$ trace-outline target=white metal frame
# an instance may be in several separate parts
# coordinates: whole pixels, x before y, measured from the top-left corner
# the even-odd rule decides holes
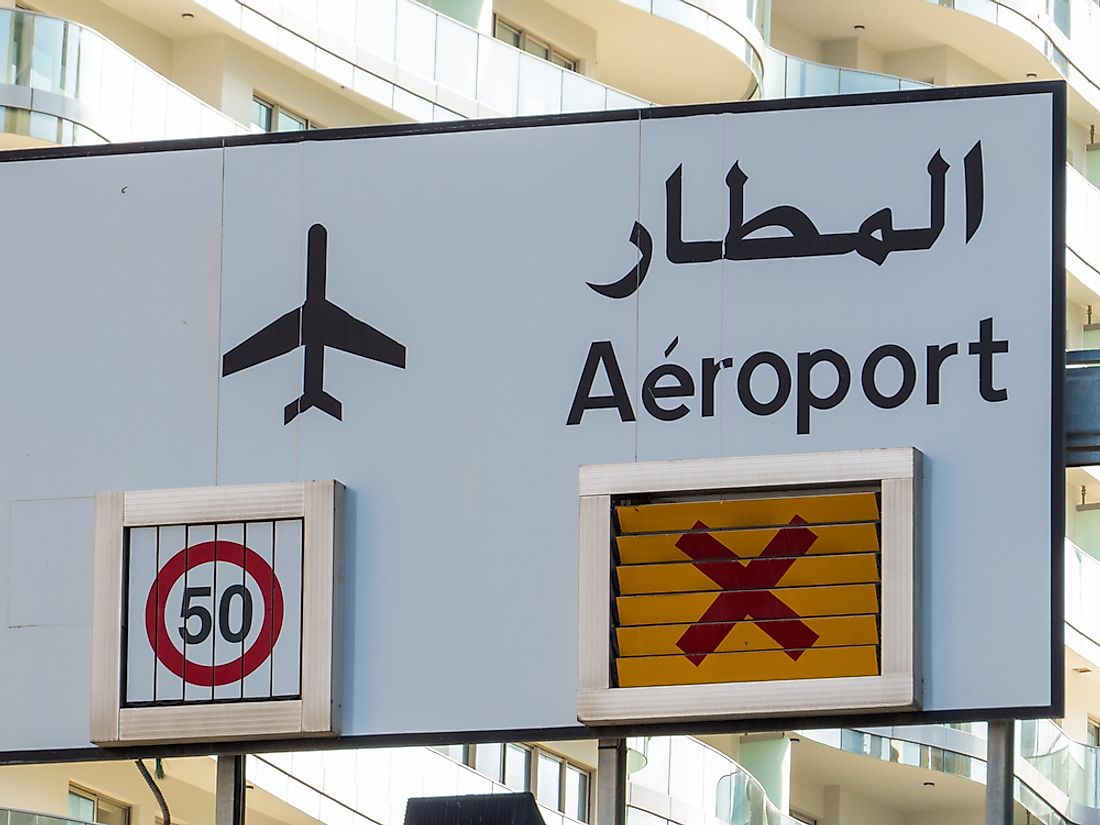
[[[921,453],[913,447],[854,451],[582,466],[580,470],[580,511],[579,646],[577,716],[580,722],[596,725],[714,720],[787,715],[809,716],[857,712],[919,710],[921,705],[920,646],[916,606],[920,603],[917,559],[921,478]],[[881,484],[881,674],[877,676],[764,681],[743,683],[617,688],[610,687],[611,497],[633,494],[780,489],[812,485],[830,486],[868,482]]]
[[[345,489],[338,481],[327,480],[290,483],[102,493],[96,495],[92,647],[91,741],[103,745],[243,739],[335,736],[339,734],[339,623],[342,615],[338,573],[342,565],[342,529]],[[301,698],[167,706],[122,707],[121,691],[123,580],[123,547],[126,528],[164,525],[303,518]]]

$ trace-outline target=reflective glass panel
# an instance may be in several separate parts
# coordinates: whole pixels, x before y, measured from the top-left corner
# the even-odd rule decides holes
[[[502,757],[502,745],[498,743],[488,743],[475,745],[474,766],[475,770],[495,781],[501,781]]]
[[[520,31],[497,19],[495,29],[495,37],[498,39],[518,48],[520,45],[521,35]]]
[[[561,799],[561,781],[562,761],[545,753],[540,753],[538,759],[537,799],[539,803],[550,808],[560,810],[562,806]]]
[[[259,99],[254,97],[252,101],[251,116],[251,122],[264,131],[271,131],[272,107],[271,105]]]
[[[545,60],[549,59],[550,53],[549,47],[535,38],[528,35],[525,41],[524,46],[525,51],[538,57]]]
[[[96,822],[102,825],[128,825],[129,817],[129,808],[103,799],[97,799],[97,809]]]
[[[95,813],[95,804],[94,800],[77,793],[70,791],[68,795],[68,807],[67,812],[69,817],[89,822],[94,821]]]
[[[581,822],[588,822],[588,774],[572,766],[567,766],[565,784],[565,815]]]
[[[520,791],[530,790],[530,768],[531,754],[528,749],[520,745],[509,743],[506,747],[504,765],[504,784],[513,790]]]
[[[282,132],[304,131],[307,126],[305,119],[287,112],[283,110],[279,110],[277,116],[277,131]]]

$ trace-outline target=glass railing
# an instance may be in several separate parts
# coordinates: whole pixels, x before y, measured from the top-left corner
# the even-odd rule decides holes
[[[1013,794],[1034,820],[1051,825],[1085,825],[1096,821],[1100,812],[1100,749],[1076,742],[1050,720],[1016,721],[1015,733],[1017,768]],[[934,770],[985,783],[985,743],[987,728],[985,722],[941,726],[905,727],[890,728],[887,736],[881,729],[867,730],[838,729],[801,732],[805,737],[841,750],[886,761]]]
[[[1008,30],[1043,54],[1053,67],[1096,108],[1100,108],[1100,7],[1092,0],[924,0],[930,3],[968,13]]]
[[[297,4],[286,20],[301,20],[311,27],[308,40],[274,17],[273,3],[254,0],[219,2],[195,0],[240,30],[313,70],[413,120],[426,121],[473,117],[507,116],[646,107],[650,103],[518,49],[411,0],[376,0],[368,4],[339,0],[331,3]],[[300,17],[312,10],[312,17]]]
[[[931,87],[929,84],[889,75],[837,67],[796,58],[774,49],[767,49],[765,56],[764,81],[763,89],[765,98],[783,98],[868,92],[895,91]]]
[[[95,825],[84,821],[58,817],[46,814],[15,809],[0,808],[0,825]]]
[[[1100,562],[1095,555],[1079,547],[1066,538],[1064,571],[1065,585],[1065,599],[1064,603],[1065,621],[1077,631],[1095,642],[1100,643],[1100,615],[1096,608],[1096,594],[1100,592]]]
[[[1095,270],[1100,270],[1100,235],[1095,231],[1100,222],[1100,189],[1090,183],[1083,174],[1071,166],[1067,166],[1066,181],[1066,243],[1069,250]]]
[[[628,739],[628,746],[646,756],[645,766],[629,775],[628,825],[675,825],[665,815],[670,809],[669,800],[693,810],[691,821],[711,823],[715,825],[797,825],[797,821],[783,814],[768,798],[764,789],[755,778],[730,757],[693,738],[680,736]]]
[[[23,10],[0,9],[0,86],[8,86],[6,105],[0,111],[3,132],[64,144],[90,144],[108,142],[224,135],[245,132],[244,127],[168,81],[95,31],[71,22]]]

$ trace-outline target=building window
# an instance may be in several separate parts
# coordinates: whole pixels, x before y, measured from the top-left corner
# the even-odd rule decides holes
[[[566,55],[544,40],[494,15],[494,37],[513,46],[570,71],[576,71],[578,61]]]
[[[130,815],[130,808],[123,804],[82,788],[70,786],[68,796],[68,816],[73,819],[97,823],[101,825],[129,825]]]
[[[589,819],[589,793],[591,774],[587,769],[540,747],[516,743],[484,743],[470,746],[436,747],[438,751],[473,768],[480,773],[514,791],[531,791],[541,805],[560,812],[572,819],[587,823]]]
[[[310,121],[305,117],[297,114],[280,105],[254,95],[252,100],[251,121],[255,131],[266,132],[288,132],[303,131],[311,127]]]
[[[1090,718],[1087,720],[1086,739],[1086,744],[1093,747],[1100,747],[1100,722]]]

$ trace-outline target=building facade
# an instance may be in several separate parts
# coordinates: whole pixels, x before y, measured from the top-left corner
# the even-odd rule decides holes
[[[115,143],[353,126],[610,110],[662,105],[1056,79],[1067,81],[1066,339],[1070,349],[1100,347],[1100,101],[1100,3],[1089,0],[379,0],[0,0],[0,148]],[[630,739],[628,825],[739,825],[800,822],[824,825],[960,825],[984,821],[984,725],[976,724],[879,729],[787,730],[766,734]],[[595,741],[489,743],[412,748],[253,754],[248,757],[248,818],[264,825],[399,825],[408,797],[532,790],[550,824],[594,821]],[[1017,822],[1100,823],[1100,592],[1100,467],[1066,473],[1066,714],[1064,719],[1022,722],[1017,728]],[[44,825],[57,819],[113,825],[156,825],[164,815],[131,762],[0,766],[0,825]],[[157,776],[175,823],[194,825],[212,820],[215,762],[205,757],[157,759]],[[517,168],[514,195],[537,201]]]

